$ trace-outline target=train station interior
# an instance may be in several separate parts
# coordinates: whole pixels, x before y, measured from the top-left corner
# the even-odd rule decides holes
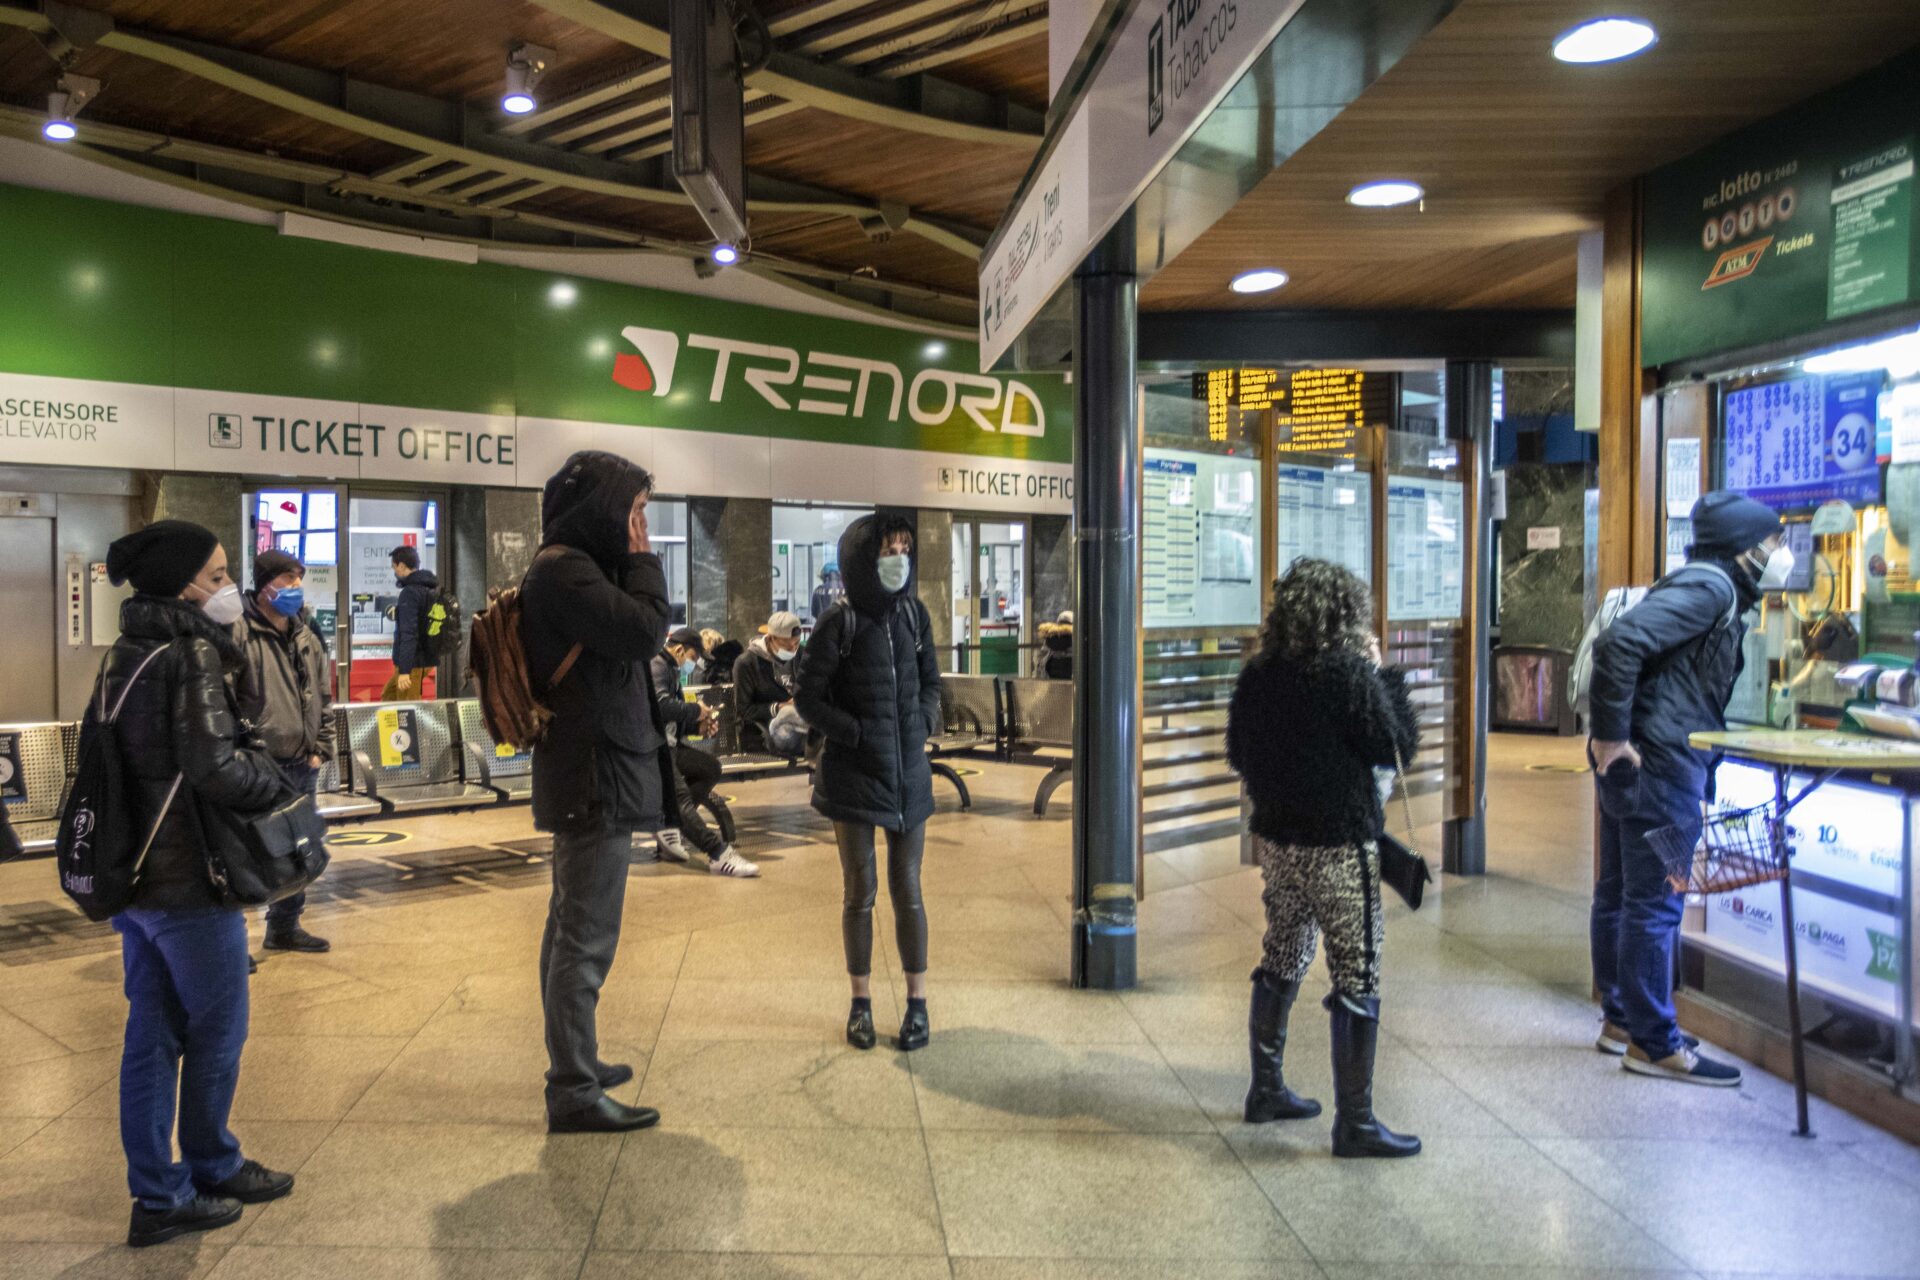
[[[1920,1277],[1920,597],[1909,552],[1920,516],[1920,8],[1900,0],[1635,0],[648,0],[0,0],[0,787],[14,847],[0,852],[0,1277],[952,1277],[956,1280],[1224,1277]],[[191,912],[139,895],[90,916],[92,808],[102,718],[143,612],[165,605],[239,637],[209,686],[227,746],[267,763],[313,831],[302,898],[241,886],[195,798]],[[1722,493],[1772,531],[1690,633],[1726,647],[1710,717],[1681,736],[1701,780],[1656,831],[1624,821],[1607,739],[1610,636],[1709,552]],[[1270,839],[1272,758],[1345,760],[1367,725],[1252,711],[1301,565],[1352,591],[1363,668],[1412,735],[1364,764],[1364,839]],[[586,452],[649,484],[640,535],[554,612],[555,635],[627,613],[619,659],[517,648],[557,732],[508,737],[490,619],[537,616]],[[609,811],[622,751],[650,775],[591,836],[618,849],[611,963],[585,1001],[601,1072],[576,1109],[548,954],[571,946],[560,886],[582,838],[554,798],[589,775]],[[137,939],[184,915],[247,932],[247,962],[206,1014],[176,969],[164,1146],[189,1188],[169,1201],[140,1175],[136,1040],[157,1024]],[[1666,860],[1667,942],[1647,971],[1679,1048],[1654,1050],[1596,966],[1599,907],[1627,830]],[[1316,897],[1317,952],[1271,1025],[1285,857],[1358,846],[1363,923]],[[229,1139],[280,1182],[215,1223],[178,1217],[233,1191],[193,1148],[202,1088],[230,1092]],[[186,527],[218,542],[245,606],[127,558]],[[142,849],[172,858],[197,708],[161,712],[159,805]],[[877,766],[839,708],[874,651],[900,751]],[[1648,690],[1684,660],[1657,654],[1626,688],[1637,804],[1655,804]],[[300,642],[293,749],[253,667],[273,629]],[[238,1030],[237,1083],[195,1085],[205,1016]],[[870,833],[871,988],[856,962],[854,825]],[[919,973],[896,850],[915,831],[925,931]],[[1264,1070],[1286,1085],[1326,1114],[1255,1116]],[[1427,865],[1424,896],[1388,867],[1388,843]],[[886,813],[849,818],[845,796],[887,793]]]

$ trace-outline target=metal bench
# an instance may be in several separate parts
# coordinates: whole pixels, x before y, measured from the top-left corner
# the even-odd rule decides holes
[[[1074,706],[1074,682],[1017,676],[1000,680],[1003,699],[1005,756],[1009,761],[1046,765],[1049,770],[1036,789],[1032,809],[1037,817],[1044,817],[1053,794],[1071,778],[1072,763]]]
[[[386,809],[376,801],[353,793],[350,784],[351,772],[345,708],[335,707],[330,714],[328,730],[335,742],[334,756],[321,767],[316,782],[316,808],[324,821],[346,821],[381,815]]]
[[[9,819],[28,854],[52,853],[63,807],[77,757],[78,724],[44,723],[0,725],[0,774],[9,775],[0,781]]]
[[[477,807],[499,803],[502,795],[492,788],[464,781],[460,766],[460,751],[453,734],[453,702],[399,702],[350,705],[344,709],[352,762],[351,782],[355,794],[378,803],[386,814]]]
[[[462,772],[466,782],[488,788],[507,802],[529,801],[532,794],[531,753],[506,744],[496,743],[487,729],[478,699],[464,698],[456,701],[458,731],[462,752]]]

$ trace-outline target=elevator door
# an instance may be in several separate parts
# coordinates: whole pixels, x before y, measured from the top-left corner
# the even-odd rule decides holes
[[[46,517],[0,517],[0,617],[6,631],[5,660],[0,662],[0,723],[46,722],[55,719],[56,669],[56,631],[64,613],[55,573],[53,550],[53,521]]]

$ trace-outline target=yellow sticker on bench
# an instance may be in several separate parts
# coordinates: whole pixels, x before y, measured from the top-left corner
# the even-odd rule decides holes
[[[383,768],[396,768],[420,764],[420,755],[415,714],[410,708],[386,708],[377,711],[376,720],[379,760]]]
[[[511,758],[518,754],[517,749],[509,743],[499,743],[495,745],[495,758],[504,759]]]

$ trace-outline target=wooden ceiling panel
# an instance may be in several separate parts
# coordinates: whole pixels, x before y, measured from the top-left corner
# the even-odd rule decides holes
[[[937,73],[943,78],[994,94],[1043,112],[1048,105],[1049,75],[1048,35],[1044,29],[1036,34],[1000,48],[940,65]]]
[[[1794,0],[1644,0],[1634,8],[1661,32],[1661,42],[1645,56],[1612,66],[1571,67],[1551,58],[1552,38],[1592,14],[1587,0],[1463,0],[1451,15],[1349,108],[1144,288],[1142,305],[1154,308],[1561,306],[1570,304],[1576,233],[1597,226],[1604,194],[1613,186],[1849,78],[1920,40],[1920,5],[1851,0],[1811,7]],[[1361,210],[1344,203],[1354,184],[1384,176],[1418,180],[1429,193],[1425,209]],[[1279,266],[1294,277],[1282,291],[1244,299],[1226,289],[1233,274],[1253,266]]]
[[[920,213],[957,220],[980,228],[983,236],[993,228],[1031,161],[1032,153],[1024,148],[968,144],[900,132],[816,110],[801,110],[754,127],[748,138],[748,161],[755,171],[858,193],[877,201],[897,201]]]

